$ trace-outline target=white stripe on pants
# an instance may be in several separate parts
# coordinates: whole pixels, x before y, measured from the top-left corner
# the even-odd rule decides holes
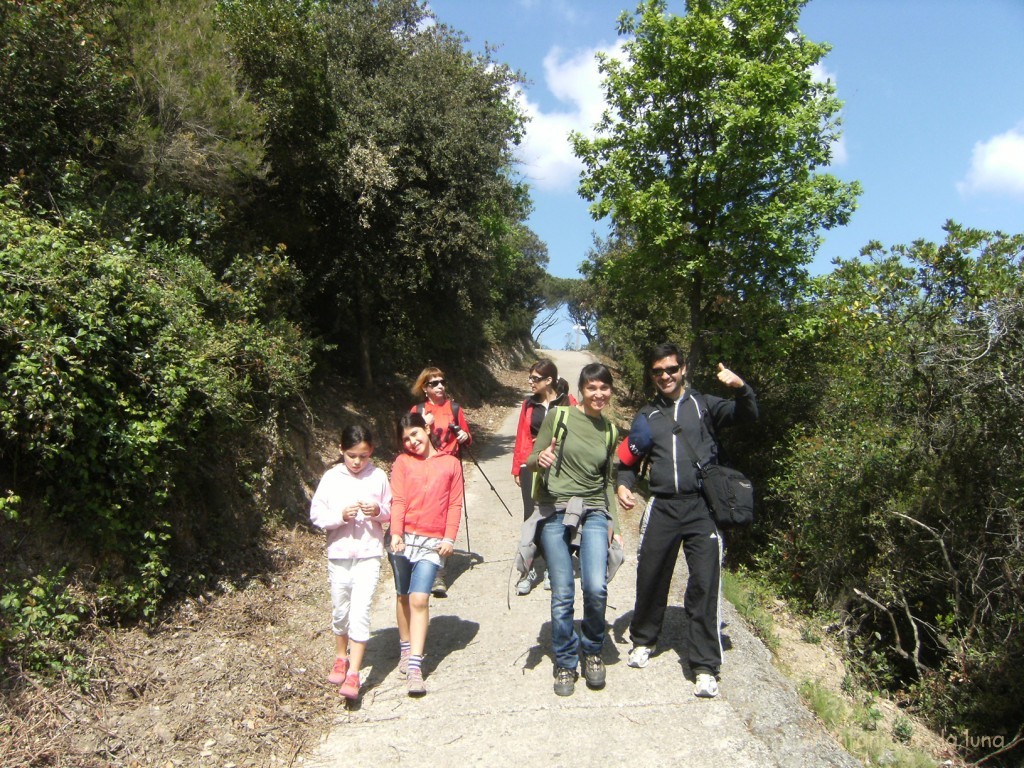
[[[373,557],[358,559],[328,559],[328,572],[332,605],[332,630],[335,635],[347,635],[354,642],[367,642],[370,635],[370,611],[373,595],[377,585],[381,564],[381,557]]]

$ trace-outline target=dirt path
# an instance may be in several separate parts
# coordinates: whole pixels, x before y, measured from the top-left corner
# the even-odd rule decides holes
[[[589,691],[581,679],[573,696],[561,699],[552,692],[549,593],[539,588],[524,598],[514,595],[511,567],[521,519],[519,492],[509,472],[517,413],[510,411],[500,430],[475,457],[480,466],[466,462],[468,525],[463,524],[450,570],[453,578],[447,599],[432,599],[425,671],[427,696],[411,700],[397,671],[398,640],[394,617],[395,600],[389,571],[384,574],[373,614],[373,635],[368,645],[364,695],[357,707],[339,708],[338,723],[322,743],[299,761],[306,765],[346,767],[428,763],[445,766],[577,766],[610,763],[629,766],[710,764],[734,766],[858,766],[858,762],[841,750],[803,707],[791,685],[771,666],[769,653],[727,605],[721,697],[710,701],[694,698],[682,661],[684,619],[679,602],[683,573],[677,573],[659,651],[643,671],[627,667],[628,627],[633,605],[636,535],[635,519],[623,517],[627,560],[609,587],[607,618],[610,631],[603,655],[608,670],[605,690]],[[579,368],[589,360],[583,353],[550,353],[574,388]],[[514,515],[510,518],[482,475],[489,479]]]

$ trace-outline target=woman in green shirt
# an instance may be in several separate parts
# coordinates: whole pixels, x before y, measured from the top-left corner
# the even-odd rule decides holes
[[[619,535],[614,499],[614,463],[611,456],[617,441],[617,428],[602,414],[613,394],[612,376],[606,365],[594,363],[584,367],[579,378],[580,405],[555,408],[544,418],[526,467],[542,475],[544,482],[540,483],[535,496],[542,519],[538,527],[538,539],[548,565],[551,583],[552,646],[555,659],[554,692],[565,697],[573,693],[582,649],[584,677],[589,688],[600,689],[605,685],[605,670],[601,655],[605,634],[608,548],[613,535]],[[571,553],[578,550],[584,604],[579,636],[574,630],[573,621],[575,591]]]

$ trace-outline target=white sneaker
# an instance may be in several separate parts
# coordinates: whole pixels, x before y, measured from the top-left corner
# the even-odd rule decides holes
[[[718,684],[714,676],[706,673],[701,673],[696,676],[696,682],[694,692],[695,696],[702,698],[713,698],[718,696],[719,692]]]
[[[652,649],[647,646],[635,646],[630,651],[628,655],[628,666],[635,668],[645,668],[648,664]]]
[[[517,584],[516,590],[518,595],[522,596],[530,594],[534,585],[536,579],[536,575],[535,571],[531,569]]]

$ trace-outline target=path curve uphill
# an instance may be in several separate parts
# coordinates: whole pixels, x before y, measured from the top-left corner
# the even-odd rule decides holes
[[[518,411],[510,411],[501,428],[466,460],[468,527],[465,516],[450,567],[448,598],[431,600],[431,618],[424,667],[427,695],[411,699],[397,670],[399,652],[391,571],[384,567],[372,617],[373,632],[367,648],[362,699],[348,708],[339,696],[337,725],[321,744],[301,761],[306,765],[343,767],[396,765],[479,766],[658,766],[727,765],[733,768],[777,766],[857,766],[802,705],[792,685],[771,665],[770,654],[729,605],[724,610],[723,643],[726,649],[718,699],[697,699],[686,676],[681,595],[685,577],[683,558],[675,575],[665,627],[657,653],[644,670],[627,667],[628,629],[634,600],[637,533],[634,513],[622,518],[628,558],[609,587],[607,617],[609,632],[603,655],[608,674],[605,689],[592,692],[580,681],[573,696],[562,698],[554,695],[550,646],[550,593],[538,587],[527,596],[516,596],[512,568],[522,518],[520,494],[509,471]],[[574,392],[580,368],[592,360],[586,353],[547,351]],[[497,495],[513,513],[510,517]]]

